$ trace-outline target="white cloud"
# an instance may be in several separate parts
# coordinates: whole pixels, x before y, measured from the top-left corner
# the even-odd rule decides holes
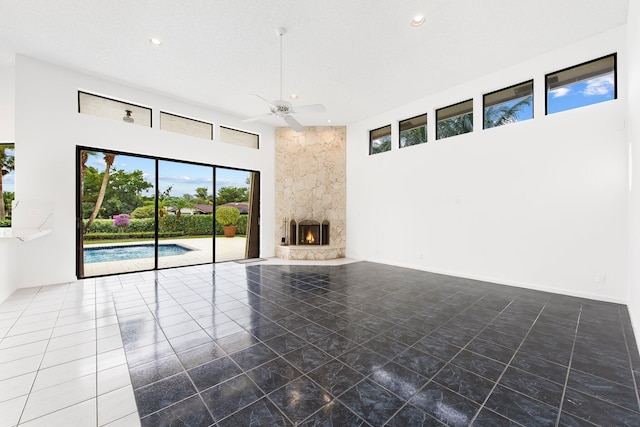
[[[584,96],[606,95],[612,92],[614,88],[614,78],[612,73],[607,75],[588,80],[586,83],[586,87],[583,91]]]
[[[560,87],[560,88],[550,91],[552,98],[557,98],[562,97],[566,95],[570,92],[570,89],[565,87]]]

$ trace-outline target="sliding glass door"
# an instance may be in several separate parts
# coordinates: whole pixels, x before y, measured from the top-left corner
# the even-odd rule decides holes
[[[164,160],[159,160],[158,165],[158,199],[162,215],[158,219],[159,231],[159,248],[158,267],[163,268],[208,263],[214,262],[214,254],[213,177],[214,167]]]
[[[252,221],[259,213],[259,206],[255,196],[259,194],[259,182],[256,186],[257,173],[249,171],[217,167],[215,171],[216,193],[216,226],[217,224],[215,250],[216,256],[214,261],[218,262],[251,258],[257,258],[258,254],[249,251],[250,244],[255,238],[255,231],[258,225],[256,220]]]
[[[78,277],[88,277],[127,272],[149,270],[155,268],[156,241],[155,236],[155,160],[105,151],[79,150],[80,200],[78,218]]]
[[[227,261],[234,261],[259,257],[259,172],[227,168],[79,147],[77,151],[78,168],[77,239],[77,274],[79,278]]]

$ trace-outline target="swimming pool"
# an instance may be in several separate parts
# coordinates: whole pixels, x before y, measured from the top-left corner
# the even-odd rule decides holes
[[[84,263],[90,263],[116,261],[143,258],[151,258],[155,257],[154,244],[140,244],[136,245],[129,245],[102,247],[94,247],[84,248]],[[158,256],[164,256],[179,255],[193,250],[177,244],[160,244],[158,247]]]

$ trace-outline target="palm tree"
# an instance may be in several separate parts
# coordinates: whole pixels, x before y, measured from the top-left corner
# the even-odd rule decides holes
[[[446,119],[438,121],[436,125],[437,129],[437,135],[438,139],[467,133],[473,131],[473,113],[467,113]]]
[[[512,105],[493,106],[485,108],[484,117],[484,128],[489,128],[499,126],[510,123],[516,122],[519,114],[522,108],[531,104],[532,100],[532,96],[528,96]]]
[[[6,220],[6,212],[3,195],[3,177],[13,171],[15,167],[15,157],[7,152],[10,148],[7,146],[0,146],[0,220]]]
[[[401,132],[402,147],[406,147],[423,143],[427,141],[427,132],[426,125],[415,128]]]
[[[84,228],[84,234],[88,231],[96,218],[100,210],[105,196],[106,190],[108,184],[110,171],[115,159],[116,154],[110,153],[104,153],[105,166],[105,170],[102,181],[101,187],[98,195],[94,209],[86,224]]]

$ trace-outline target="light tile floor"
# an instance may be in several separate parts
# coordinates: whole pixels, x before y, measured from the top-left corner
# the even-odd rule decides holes
[[[86,426],[138,426],[140,424],[111,293],[122,289],[126,282],[126,277],[109,277],[100,279],[92,279],[66,284],[23,289],[15,291],[0,307],[0,426],[56,426],[63,425]]]

